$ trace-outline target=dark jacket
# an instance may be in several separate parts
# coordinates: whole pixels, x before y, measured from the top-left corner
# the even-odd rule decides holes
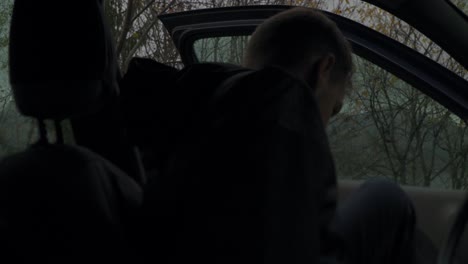
[[[172,133],[177,135],[168,158],[168,165],[162,174],[147,189],[145,204],[145,220],[151,229],[146,235],[158,239],[159,259],[181,263],[201,261],[205,263],[317,263],[318,257],[331,247],[328,225],[334,213],[336,200],[336,180],[334,167],[321,117],[310,87],[278,68],[270,68],[254,71],[232,66],[195,65],[184,70],[177,76],[179,104],[175,105],[179,112],[174,120]]]

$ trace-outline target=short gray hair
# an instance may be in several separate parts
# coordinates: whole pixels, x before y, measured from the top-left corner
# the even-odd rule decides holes
[[[244,66],[255,69],[259,69],[268,66],[274,65],[288,69],[294,69],[302,67],[309,63],[311,57],[328,53],[333,53],[335,56],[337,68],[340,74],[348,74],[352,72],[353,67],[350,44],[345,38],[334,22],[318,11],[307,8],[293,8],[271,17],[258,26],[248,43],[244,58]]]

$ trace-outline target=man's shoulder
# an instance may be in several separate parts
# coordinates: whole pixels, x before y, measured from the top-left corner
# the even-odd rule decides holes
[[[265,90],[272,91],[285,88],[291,89],[291,87],[307,87],[307,84],[301,80],[295,77],[291,74],[285,70],[279,67],[270,66],[255,70],[244,68],[244,70],[232,75],[230,78],[226,78],[224,84],[229,84],[242,87],[246,90],[259,92],[263,90],[262,86]]]
[[[335,258],[337,257],[321,257],[319,263],[322,264],[341,264],[343,263],[339,261]]]
[[[197,63],[186,66],[179,73],[179,78],[183,78],[199,76],[199,77],[204,78],[210,77],[213,78],[225,78],[244,72],[248,71],[250,70],[239,65],[224,63]]]
[[[268,66],[261,69],[255,70],[251,70],[250,78],[255,78],[261,80],[265,83],[280,85],[279,84],[287,83],[291,85],[300,85],[302,86],[307,85],[303,81],[297,78],[282,68],[277,66]]]
[[[269,66],[256,70],[246,69],[248,70],[233,75],[225,80],[217,89],[224,94],[230,94],[235,97],[236,95],[246,100],[251,99],[256,100],[260,99],[261,101],[284,96],[286,94],[296,94],[302,96],[310,90],[307,84],[303,81],[297,78],[282,68],[273,66]]]

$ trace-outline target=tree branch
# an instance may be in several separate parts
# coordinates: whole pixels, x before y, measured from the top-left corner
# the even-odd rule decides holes
[[[123,62],[124,67],[126,68],[126,66],[132,57],[133,55],[137,50],[147,39],[149,31],[151,30],[158,21],[158,16],[165,13],[169,8],[175,4],[176,0],[172,0],[169,4],[165,6],[161,12],[153,18],[153,20],[149,22],[141,35],[140,39],[138,41],[132,48]]]
[[[176,0],[172,0],[158,15],[158,16],[164,14],[171,6],[175,4]]]
[[[132,16],[134,5],[134,0],[128,0],[128,2],[126,16],[122,31],[118,42],[116,52],[118,57],[121,54],[124,44],[127,38],[127,35],[131,27],[133,21],[132,20]]]
[[[141,10],[132,18],[131,23],[132,23],[144,12],[152,5],[156,2],[156,0],[152,0]]]

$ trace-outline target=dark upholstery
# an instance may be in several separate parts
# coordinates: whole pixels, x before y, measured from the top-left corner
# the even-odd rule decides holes
[[[226,64],[197,64],[187,67],[180,71],[174,68],[150,59],[134,58],[130,63],[127,71],[120,83],[122,99],[121,105],[130,140],[139,147],[142,152],[146,170],[164,171],[168,161],[167,159],[178,139],[191,125],[191,117],[202,110],[212,98],[214,89],[229,77],[247,70],[237,66]]]
[[[16,105],[22,114],[40,119],[52,119],[56,120],[71,119],[78,144],[85,145],[117,164],[125,171],[140,182],[144,182],[145,177],[141,172],[141,165],[134,148],[127,141],[126,134],[117,111],[119,89],[117,81],[120,76],[111,35],[105,21],[102,0],[70,1],[50,0],[46,1],[26,0],[15,0],[10,35],[10,81]]]
[[[16,104],[20,112],[25,115],[40,118],[62,119],[82,115],[93,111],[102,106],[104,100],[108,99],[118,92],[114,81],[117,71],[109,33],[105,25],[101,2],[97,0],[81,1],[69,1],[65,4],[59,0],[38,1],[34,0],[15,0],[12,18],[9,45],[10,80]],[[60,12],[64,7],[67,12]]]
[[[121,170],[99,155],[81,147],[47,143],[45,133],[41,133],[41,142],[18,154],[6,158],[0,162],[0,263],[137,263],[131,242],[129,227],[135,225],[133,218],[142,203],[142,192],[139,185]],[[56,120],[81,117],[103,111],[103,107],[115,104],[118,91],[117,79],[118,71],[109,34],[105,26],[101,0],[77,1],[57,1],[15,0],[10,41],[10,79],[15,101],[21,113],[39,119],[51,119]],[[117,138],[113,145],[122,146],[124,138],[107,135],[108,138]],[[123,134],[120,126],[110,133]],[[93,132],[98,127],[86,127]],[[113,119],[110,114],[102,118]]]
[[[196,109],[187,119],[191,121],[176,142],[175,150],[170,156],[170,165],[166,174],[159,177],[146,189],[142,217],[142,234],[147,237],[144,247],[149,263],[312,263],[318,263],[319,251],[327,251],[319,241],[326,241],[327,226],[334,211],[336,186],[333,163],[319,112],[309,87],[277,68],[269,68],[258,71],[238,70],[229,81],[225,78],[214,87],[197,86],[203,79],[204,74],[187,75],[185,80],[190,88],[204,96],[200,97]]]
[[[172,95],[175,85],[175,80],[178,70],[150,59],[139,58],[135,58],[131,60],[127,71],[120,82],[121,94],[122,101],[121,102],[122,115],[127,128],[128,136],[131,142],[139,147],[143,154],[145,169],[150,170],[160,168],[165,161],[162,157],[167,155],[168,147],[167,143],[169,123],[172,117],[170,107],[173,102]]]
[[[84,148],[48,145],[32,147],[21,153],[5,159],[0,163],[0,238],[10,249],[1,248],[0,263],[110,263],[129,259],[133,255],[128,243],[126,226],[131,225],[131,220],[142,201],[142,194],[138,185],[120,170],[102,158]]]

